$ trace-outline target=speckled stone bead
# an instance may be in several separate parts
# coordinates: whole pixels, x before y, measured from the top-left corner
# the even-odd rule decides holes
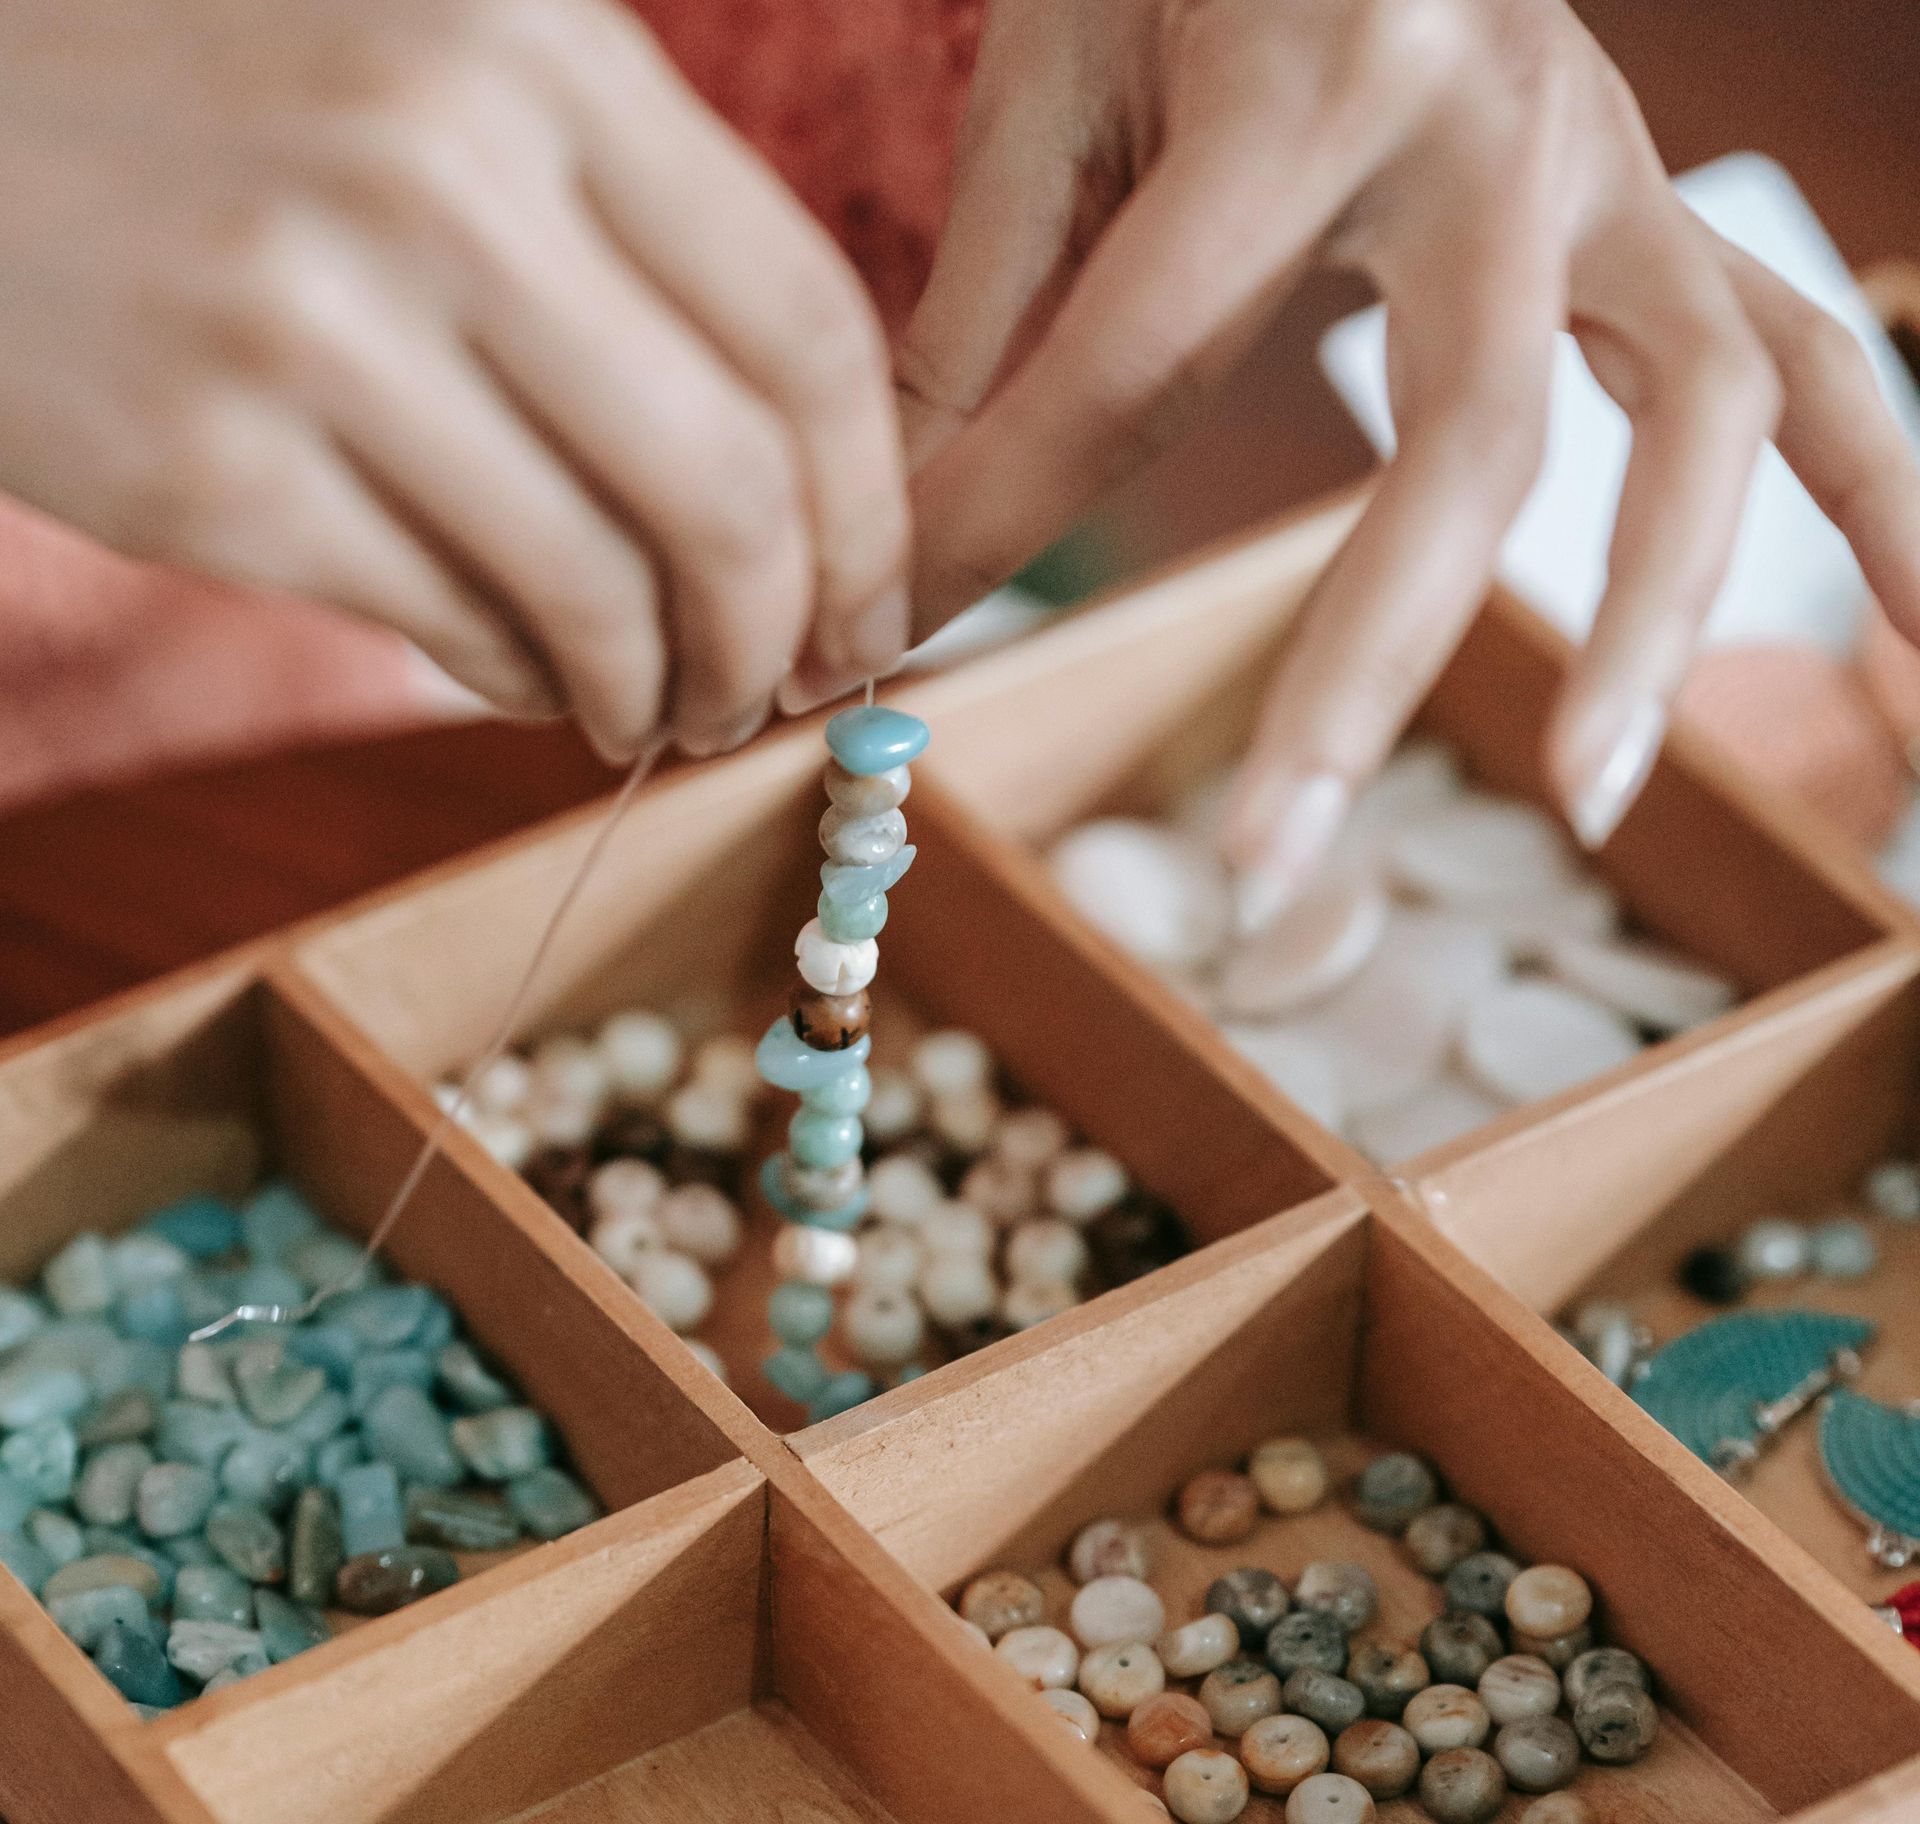
[[[800,1041],[819,1051],[841,1052],[853,1046],[868,1032],[871,1018],[871,998],[864,988],[846,995],[824,994],[803,985],[795,988],[790,1000],[790,1021]],[[815,1103],[807,1110],[829,1120],[849,1118],[828,1114]]]
[[[1281,1681],[1267,1668],[1252,1658],[1237,1657],[1214,1669],[1200,1685],[1198,1696],[1219,1734],[1237,1738],[1254,1720],[1278,1713],[1281,1705]]]
[[[1316,1666],[1298,1668],[1286,1678],[1283,1688],[1284,1709],[1313,1720],[1331,1739],[1365,1715],[1365,1698],[1360,1689],[1345,1677]]]
[[[1506,1592],[1521,1569],[1513,1560],[1498,1552],[1483,1551],[1472,1554],[1456,1563],[1444,1579],[1444,1593],[1450,1609],[1495,1618],[1504,1618]]]
[[[1061,1688],[1073,1685],[1079,1669],[1079,1650],[1070,1636],[1055,1628],[1037,1625],[1024,1625],[1003,1633],[995,1643],[994,1651],[1009,1663],[1016,1673],[1036,1689]]]
[[[1506,1650],[1499,1631],[1486,1616],[1462,1611],[1439,1616],[1423,1630],[1419,1646],[1435,1680],[1476,1688],[1481,1676]]]
[[[1635,1654],[1617,1647],[1599,1647],[1580,1654],[1561,1675],[1566,1702],[1576,1709],[1590,1691],[1609,1683],[1626,1683],[1644,1691],[1651,1691],[1651,1678],[1645,1663]]]
[[[1456,1684],[1435,1684],[1412,1695],[1400,1720],[1425,1754],[1432,1754],[1449,1749],[1482,1746],[1491,1730],[1491,1719],[1475,1692]]]
[[[1114,1576],[1146,1579],[1152,1565],[1149,1536],[1143,1527],[1112,1517],[1090,1522],[1077,1533],[1068,1552],[1068,1568],[1075,1581],[1084,1584],[1097,1578]]]
[[[1530,1717],[1503,1724],[1494,1737],[1492,1752],[1506,1774],[1510,1787],[1524,1793],[1543,1793],[1559,1789],[1570,1782],[1578,1770],[1581,1744],[1572,1727],[1564,1719],[1551,1715]]]
[[[1182,1531],[1199,1543],[1210,1545],[1233,1544],[1249,1535],[1258,1517],[1260,1502],[1249,1478],[1226,1469],[1206,1469],[1188,1480],[1178,1492],[1175,1515]]]
[[[1477,1692],[1494,1723],[1501,1725],[1531,1717],[1551,1716],[1558,1707],[1562,1693],[1558,1676],[1546,1662],[1529,1655],[1508,1655],[1493,1662],[1478,1682]]]
[[[1083,1742],[1091,1744],[1100,1740],[1101,1716],[1089,1700],[1077,1690],[1061,1688],[1048,1688],[1037,1692],[1038,1699],[1059,1718]]]
[[[1232,1755],[1206,1747],[1184,1753],[1167,1768],[1162,1782],[1168,1811],[1182,1824],[1228,1824],[1245,1810],[1249,1794],[1247,1773]]]
[[[1261,1567],[1242,1567],[1217,1578],[1208,1588],[1203,1600],[1206,1611],[1227,1616],[1235,1623],[1243,1648],[1252,1653],[1260,1652],[1273,1625],[1288,1612],[1290,1601],[1286,1588],[1277,1575]]]
[[[837,805],[830,805],[820,820],[817,831],[822,849],[832,862],[863,866],[886,862],[904,846],[907,835],[906,819],[894,809],[858,816]]]
[[[843,1311],[842,1330],[849,1348],[859,1362],[876,1369],[899,1368],[913,1361],[925,1347],[926,1323],[922,1306],[908,1291],[868,1287],[855,1291]]]
[[[1298,1607],[1328,1615],[1344,1634],[1351,1634],[1366,1626],[1378,1612],[1378,1590],[1372,1575],[1361,1565],[1344,1561],[1316,1561],[1306,1566],[1296,1584],[1293,1600]]]
[[[1286,1797],[1302,1782],[1328,1769],[1331,1751],[1327,1735],[1315,1722],[1301,1715],[1278,1715],[1257,1720],[1241,1735],[1238,1752],[1252,1784],[1260,1792],[1279,1797]]]
[[[1107,1576],[1091,1580],[1076,1592],[1069,1611],[1069,1628],[1084,1648],[1092,1648],[1118,1642],[1151,1642],[1164,1631],[1165,1615],[1163,1601],[1148,1583],[1132,1576]]]
[[[1436,1503],[1439,1497],[1438,1481],[1430,1467],[1420,1458],[1407,1452],[1392,1452],[1371,1461],[1357,1478],[1354,1491],[1356,1516],[1371,1529],[1394,1534],[1400,1534],[1415,1515]]]
[[[1528,1567],[1511,1580],[1504,1596],[1504,1609],[1514,1629],[1535,1637],[1552,1638],[1571,1632],[1584,1624],[1592,1613],[1592,1592],[1583,1578],[1566,1566],[1544,1564]]]
[[[1234,1657],[1240,1650],[1239,1632],[1234,1623],[1225,1615],[1207,1615],[1164,1633],[1154,1645],[1169,1675],[1181,1678],[1202,1677]]]
[[[1485,1548],[1488,1536],[1484,1520],[1470,1508],[1456,1503],[1444,1503],[1423,1510],[1410,1520],[1401,1538],[1411,1560],[1424,1575],[1441,1580],[1461,1560]]]
[[[1271,1439],[1257,1446],[1249,1459],[1248,1472],[1263,1506],[1275,1514],[1290,1515],[1310,1511],[1324,1499],[1330,1482],[1323,1456],[1313,1444],[1303,1439]]]
[[[1190,1750],[1209,1747],[1214,1737],[1210,1715],[1197,1699],[1180,1692],[1164,1691],[1146,1699],[1130,1713],[1127,1726],[1128,1745],[1134,1757],[1147,1767],[1160,1769]]]
[[[1616,1681],[1591,1685],[1573,1711],[1573,1727],[1581,1745],[1594,1760],[1606,1765],[1623,1765],[1638,1760],[1652,1744],[1658,1732],[1658,1711],[1649,1695],[1631,1683]]]
[[[1286,1824],[1371,1824],[1377,1815],[1374,1801],[1363,1786],[1344,1775],[1330,1772],[1313,1776],[1300,1784],[1287,1799],[1285,1815]]]
[[[1077,1685],[1105,1718],[1127,1720],[1139,1705],[1165,1690],[1165,1671],[1151,1647],[1138,1638],[1092,1646],[1082,1658],[1077,1675]]]
[[[1517,1824],[1593,1824],[1592,1815],[1584,1800],[1572,1791],[1562,1791],[1534,1799],[1520,1814]]]
[[[447,1552],[430,1546],[404,1546],[347,1559],[336,1579],[335,1602],[349,1612],[364,1615],[386,1614],[450,1586],[458,1580],[458,1566]]]
[[[1462,1747],[1438,1752],[1423,1767],[1418,1788],[1419,1802],[1436,1824],[1489,1824],[1505,1803],[1508,1791],[1505,1773],[1493,1756],[1479,1749]]]
[[[925,748],[930,737],[927,725],[915,716],[881,705],[865,705],[843,710],[827,721],[825,740],[834,760],[849,774],[864,778],[885,774],[910,764]]]
[[[1411,1789],[1420,1771],[1421,1755],[1415,1740],[1401,1725],[1381,1719],[1365,1719],[1350,1726],[1332,1744],[1332,1769],[1362,1785],[1374,1799],[1396,1798]]]
[[[1558,1672],[1563,1672],[1580,1655],[1593,1645],[1593,1631],[1590,1625],[1584,1623],[1571,1631],[1556,1636],[1541,1636],[1526,1633],[1517,1628],[1509,1628],[1508,1645],[1512,1653],[1529,1655],[1543,1659]]]
[[[1422,1656],[1405,1645],[1383,1641],[1367,1641],[1353,1647],[1349,1655],[1346,1676],[1364,1695],[1369,1717],[1398,1721],[1410,1698],[1430,1684],[1430,1672]]]
[[[1336,1619],[1322,1608],[1296,1607],[1269,1632],[1265,1648],[1267,1662],[1283,1679],[1306,1667],[1334,1673],[1344,1673],[1348,1655],[1347,1635]]]
[[[899,808],[910,794],[911,774],[906,765],[898,765],[879,772],[864,774],[850,772],[836,759],[830,757],[824,772],[824,786],[831,803],[853,816],[870,816]]]
[[[1039,1587],[1029,1579],[1011,1571],[995,1569],[973,1579],[962,1592],[957,1606],[962,1617],[982,1629],[990,1641],[997,1641],[1011,1630],[1037,1626],[1045,1618],[1045,1598]]]

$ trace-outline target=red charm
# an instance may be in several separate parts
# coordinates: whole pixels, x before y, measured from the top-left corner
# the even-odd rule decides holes
[[[1920,1581],[1905,1586],[1889,1598],[1884,1606],[1893,1609],[1900,1617],[1902,1634],[1909,1643],[1920,1648]]]

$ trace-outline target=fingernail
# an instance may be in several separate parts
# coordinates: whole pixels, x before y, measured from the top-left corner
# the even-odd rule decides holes
[[[679,742],[682,752],[691,759],[703,759],[731,751],[752,738],[766,722],[771,706],[770,701],[763,701],[747,714],[717,730],[705,730],[681,736]]]
[[[832,688],[822,689],[802,682],[798,675],[789,675],[775,690],[775,703],[782,714],[791,718],[805,715],[838,693]]]
[[[909,604],[905,590],[896,588],[885,593],[867,608],[853,625],[848,642],[849,664],[862,678],[889,670],[898,662],[906,647],[909,623]]]
[[[1595,769],[1585,783],[1577,787],[1568,811],[1573,830],[1584,848],[1598,849],[1612,836],[1644,786],[1660,750],[1669,717],[1664,701],[1648,694],[1630,698]]]
[[[1323,772],[1304,776],[1287,772],[1261,783],[1235,820],[1234,846],[1242,859],[1235,878],[1235,915],[1241,933],[1247,936],[1265,927],[1299,895],[1321,864],[1345,821],[1351,805],[1351,788],[1339,775]]]

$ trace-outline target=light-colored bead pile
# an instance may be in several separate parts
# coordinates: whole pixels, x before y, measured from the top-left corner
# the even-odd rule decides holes
[[[1055,878],[1081,913],[1136,956],[1167,973],[1220,1023],[1227,1037],[1288,1096],[1383,1165],[1398,1162],[1475,1129],[1507,1108],[1552,1095],[1627,1062],[1646,1044],[1713,1018],[1734,1003],[1733,985],[1684,956],[1621,934],[1621,907],[1604,881],[1581,861],[1558,824],[1532,805],[1467,786],[1447,750],[1427,741],[1408,744],[1360,797],[1323,873],[1305,895],[1261,932],[1235,931],[1228,882],[1213,846],[1225,781],[1210,782],[1164,825],[1110,817],[1081,825],[1061,838],[1050,855]]]

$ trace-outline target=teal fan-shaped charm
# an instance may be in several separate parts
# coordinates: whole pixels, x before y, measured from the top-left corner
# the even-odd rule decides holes
[[[1845,1387],[1833,1391],[1822,1405],[1819,1439],[1821,1456],[1835,1495],[1869,1527],[1868,1549],[1882,1566],[1898,1570],[1920,1555],[1920,1413],[1880,1403]]]
[[[1823,1393],[1858,1374],[1860,1353],[1874,1337],[1875,1327],[1864,1319],[1805,1310],[1740,1312],[1708,1321],[1655,1352],[1631,1392],[1636,1401],[1694,1453],[1723,1474],[1735,1474],[1754,1459],[1764,1442]]]

